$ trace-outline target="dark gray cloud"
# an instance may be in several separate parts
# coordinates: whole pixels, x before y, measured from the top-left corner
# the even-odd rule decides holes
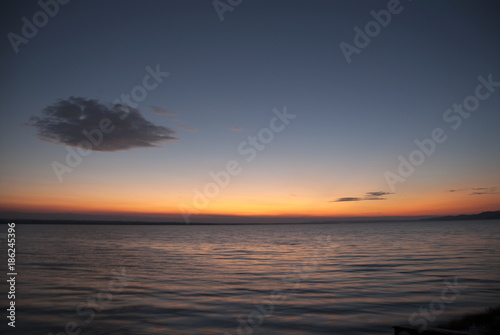
[[[369,196],[375,196],[373,197],[388,195],[393,193],[381,191],[376,191],[378,192],[367,192],[366,195]]]
[[[331,202],[341,202],[356,201],[360,201],[363,199],[356,197],[345,197],[341,198],[339,198],[336,200]]]
[[[382,196],[391,194],[393,193],[381,191],[376,191],[374,192],[367,192],[364,197],[346,197],[338,198],[337,200],[331,201],[329,202],[339,202],[354,201],[375,200],[384,200],[388,199]]]
[[[177,139],[173,135],[174,131],[163,126],[157,126],[143,118],[138,110],[122,104],[105,104],[95,100],[78,97],[71,97],[66,100],[60,100],[44,109],[41,116],[32,116],[28,124],[36,128],[40,139],[57,144],[73,146],[79,146],[96,151],[113,151],[144,147],[156,147],[160,142]],[[88,143],[82,145],[84,141]],[[90,142],[91,147],[87,146]]]
[[[378,192],[367,192],[365,196],[365,200],[385,200],[386,198],[382,196],[391,194],[393,193],[381,191],[376,191]]]

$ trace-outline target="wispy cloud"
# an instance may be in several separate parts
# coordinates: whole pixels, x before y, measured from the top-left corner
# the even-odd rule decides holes
[[[242,131],[242,128],[240,127],[233,127],[229,129],[232,131],[237,132]]]
[[[376,191],[378,192],[367,192],[365,196],[364,200],[385,200],[386,198],[382,196],[393,194],[389,192],[380,191]]]
[[[178,128],[186,130],[191,132],[195,132],[198,130],[190,128],[180,125],[177,125]]]
[[[40,139],[56,144],[67,145],[76,147],[84,141],[98,143],[91,146],[91,150],[98,151],[114,151],[145,147],[156,147],[160,142],[177,139],[172,136],[176,132],[163,126],[158,126],[144,119],[139,110],[120,104],[105,104],[96,100],[77,97],[71,97],[66,100],[60,100],[44,109],[41,116],[31,116],[28,125],[36,128]],[[101,132],[97,135],[104,121],[107,125],[105,133]]]
[[[191,128],[182,125],[182,120],[178,119],[177,114],[172,112],[170,112],[160,107],[156,106],[149,106],[150,109],[156,114],[161,115],[165,115],[170,116],[170,118],[175,125],[180,129],[186,130],[191,132],[195,132],[198,130]]]
[[[363,199],[356,197],[341,197],[343,198],[338,198],[338,199],[334,201],[329,201],[332,202],[345,202],[356,201],[360,201]]]
[[[176,113],[169,112],[160,107],[154,106],[149,106],[149,107],[155,114],[162,115],[176,116]]]
[[[450,191],[448,192],[461,192],[466,191],[470,192],[469,195],[475,195],[494,194],[500,194],[498,191],[497,193],[497,187],[475,187],[471,188],[453,189],[448,190]]]
[[[478,188],[473,188],[471,189],[475,191],[469,194],[470,195],[474,195],[493,194],[499,194],[499,192],[497,192],[497,188],[495,187],[482,187]]]
[[[329,202],[344,202],[355,201],[376,200],[386,200],[387,198],[383,196],[388,195],[393,193],[381,191],[376,191],[374,192],[367,192],[364,197],[342,197],[335,200]]]

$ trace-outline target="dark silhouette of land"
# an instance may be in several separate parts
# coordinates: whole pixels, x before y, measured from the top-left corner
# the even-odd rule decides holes
[[[322,221],[316,221],[297,223],[240,223],[236,222],[232,223],[210,223],[196,222],[188,223],[191,225],[239,225],[243,224],[248,225],[277,225],[300,224],[337,224],[360,223],[372,223],[395,222],[414,222],[437,221],[475,220],[496,220],[500,219],[500,211],[490,211],[477,214],[450,216],[443,216],[437,217],[393,219],[389,218],[380,219],[375,217],[363,219],[348,219],[350,218]],[[180,221],[161,222],[147,221],[99,220],[71,220],[57,219],[53,220],[43,219],[21,219],[1,218],[0,223],[14,222],[17,224],[61,224],[84,225],[186,225],[187,223]]]
[[[454,216],[444,216],[440,217],[432,218],[421,219],[420,221],[440,221],[461,220],[489,220],[500,219],[500,211],[491,211],[487,212],[483,212],[478,214],[465,215],[465,214]]]

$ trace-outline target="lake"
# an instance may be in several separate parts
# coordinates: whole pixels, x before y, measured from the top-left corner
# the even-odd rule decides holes
[[[404,323],[412,323],[423,328],[451,317],[500,304],[500,222],[496,220],[484,221],[412,222],[281,225],[222,225],[134,226],[64,225],[16,225],[16,334],[259,334],[393,334],[392,325]],[[2,244],[5,248],[7,226],[2,224]],[[2,263],[7,264],[6,252],[2,252]],[[0,329],[7,329],[5,316]],[[3,280],[2,293],[9,290]]]

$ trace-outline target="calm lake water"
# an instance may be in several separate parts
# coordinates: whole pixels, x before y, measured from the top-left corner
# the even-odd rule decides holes
[[[445,222],[312,225],[133,226],[110,226],[18,225],[16,231],[17,270],[16,297],[16,330],[8,327],[11,334],[105,334],[393,334],[392,325],[409,322],[410,315],[419,327],[429,320],[439,321],[500,303],[500,221]],[[4,309],[4,314],[0,329],[7,329]],[[4,280],[0,287],[3,293],[8,291]],[[2,263],[6,264],[6,252],[2,252]],[[7,225],[2,225],[2,234],[7,232]],[[3,307],[7,299],[2,292]]]

